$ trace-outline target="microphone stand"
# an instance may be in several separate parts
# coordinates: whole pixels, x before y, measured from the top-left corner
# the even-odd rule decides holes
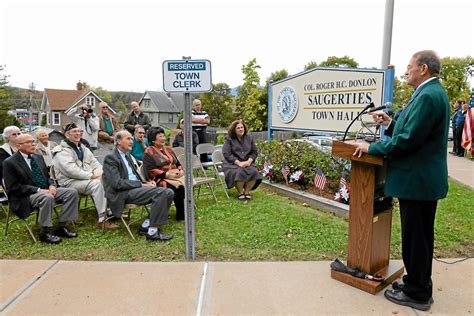
[[[342,141],[344,142],[345,140],[350,127],[351,127],[354,122],[363,114],[367,113],[367,110],[374,107],[374,103],[372,102],[364,108],[351,122],[348,126],[346,130],[345,131]]]

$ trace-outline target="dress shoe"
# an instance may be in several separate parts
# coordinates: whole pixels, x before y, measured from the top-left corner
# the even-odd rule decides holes
[[[392,289],[396,291],[400,291],[402,290],[404,285],[403,281],[394,281],[392,284]],[[431,304],[435,303],[433,297],[430,297],[429,302]]]
[[[48,233],[43,233],[45,234],[40,234],[39,238],[41,242],[52,244],[58,244],[61,242],[61,238],[52,234]]]
[[[464,157],[464,154],[457,154],[458,157]]]
[[[413,299],[407,296],[403,291],[399,290],[391,290],[387,289],[384,293],[385,298],[394,303],[399,305],[408,306],[419,310],[426,311],[430,309],[431,305],[430,301],[421,301]]]
[[[111,230],[115,229],[119,227],[118,225],[107,220],[104,222],[97,222],[97,227],[101,229],[107,230]]]
[[[147,240],[152,241],[167,241],[172,239],[173,237],[172,235],[168,234],[166,234],[158,230],[155,234],[151,235],[147,234],[146,237]]]
[[[453,155],[457,155],[457,153],[452,151],[450,151],[449,154]]]
[[[148,228],[144,228],[143,226],[139,226],[138,233],[138,234],[142,235],[146,235],[148,232]]]
[[[72,232],[67,229],[68,228],[63,227],[61,228],[59,228],[54,231],[54,234],[57,236],[68,238],[75,238],[79,235],[75,232]]]

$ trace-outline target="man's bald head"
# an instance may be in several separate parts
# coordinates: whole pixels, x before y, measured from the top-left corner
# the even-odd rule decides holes
[[[19,151],[25,154],[30,154],[34,153],[35,149],[36,149],[34,137],[29,134],[22,134],[17,137],[17,146]]]

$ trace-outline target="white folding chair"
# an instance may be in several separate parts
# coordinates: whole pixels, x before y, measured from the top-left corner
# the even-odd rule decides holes
[[[209,178],[206,173],[200,160],[196,155],[192,155],[191,168],[192,168],[194,184],[193,182],[193,188],[196,187],[198,188],[198,193],[197,197],[201,196],[200,195],[200,190],[203,185],[207,186],[210,190],[210,191],[216,202],[218,202],[217,198],[214,191],[214,184],[215,178]],[[178,160],[184,169],[185,165],[185,155],[183,154],[178,156]]]
[[[212,162],[213,164],[215,177],[218,179],[227,197],[228,199],[229,197],[226,186],[224,173],[222,170],[222,163],[224,159],[223,155],[221,150],[215,150],[212,154]]]
[[[210,143],[201,143],[196,146],[196,152],[197,156],[204,154],[210,155],[216,150],[214,145]],[[202,162],[203,167],[212,167],[213,164],[212,161],[210,162]]]
[[[185,150],[184,147],[173,147],[172,149],[176,156],[177,158],[180,155],[185,154]]]

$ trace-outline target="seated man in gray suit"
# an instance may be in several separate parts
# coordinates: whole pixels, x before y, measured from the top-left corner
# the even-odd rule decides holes
[[[160,230],[159,226],[168,223],[168,212],[174,197],[173,191],[167,188],[157,187],[154,181],[146,182],[141,176],[137,168],[136,160],[129,153],[133,144],[133,139],[131,134],[127,131],[118,131],[115,136],[115,140],[116,148],[109,154],[104,159],[102,180],[107,200],[114,217],[119,218],[122,214],[124,206],[129,203],[140,205],[145,205],[151,203],[150,218],[145,220],[140,228],[139,232],[146,233],[146,239],[152,241],[158,240],[163,241],[172,239],[172,235],[166,234]]]
[[[18,151],[3,162],[3,174],[7,192],[12,211],[20,218],[25,218],[32,212],[32,208],[39,207],[39,221],[41,226],[40,235],[40,241],[47,243],[56,244],[62,241],[60,237],[72,238],[77,237],[77,234],[68,230],[65,226],[68,221],[76,220],[78,216],[78,194],[75,189],[65,188],[56,188],[48,173],[46,165],[42,156],[33,153],[36,150],[35,141],[31,135],[27,134],[19,135],[16,140]],[[48,231],[52,225],[51,217],[55,203],[59,202],[63,203],[61,212],[59,215],[59,224],[53,235]]]

